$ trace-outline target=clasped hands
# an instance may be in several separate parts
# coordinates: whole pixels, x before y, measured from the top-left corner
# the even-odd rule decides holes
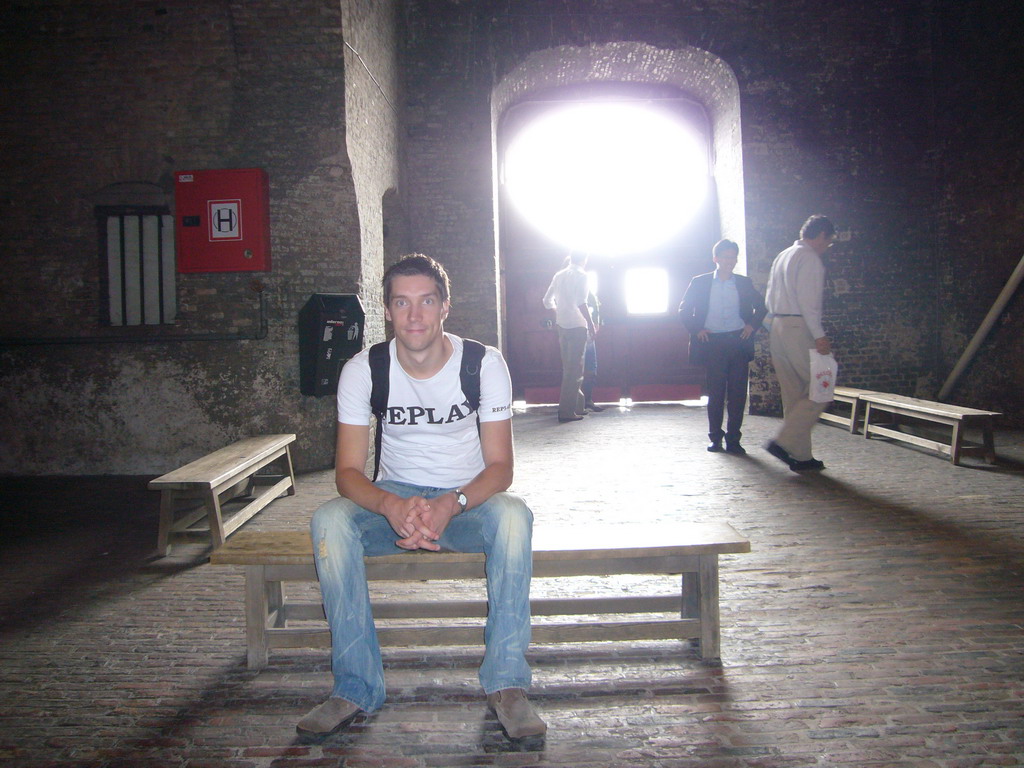
[[[390,496],[384,501],[382,512],[395,532],[401,537],[394,543],[401,548],[410,550],[419,549],[439,551],[441,546],[437,543],[451,519],[460,509],[453,493],[446,493],[428,500],[420,496],[405,498]]]

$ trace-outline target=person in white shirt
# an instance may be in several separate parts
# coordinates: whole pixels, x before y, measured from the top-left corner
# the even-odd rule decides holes
[[[822,305],[825,271],[821,258],[835,240],[836,232],[833,223],[824,215],[813,215],[801,227],[799,240],[778,255],[772,265],[766,293],[766,303],[772,317],[769,337],[772,362],[780,385],[784,416],[782,425],[775,438],[765,445],[767,451],[785,463],[794,471],[819,471],[825,468],[824,463],[814,458],[812,452],[811,433],[826,405],[809,400],[810,370],[809,349],[823,355],[831,353],[831,343],[822,326]]]
[[[544,735],[546,727],[524,695],[532,676],[525,657],[531,634],[529,591],[532,572],[532,513],[522,498],[507,492],[513,477],[510,372],[497,348],[487,347],[480,368],[480,402],[474,413],[460,381],[464,340],[442,329],[450,308],[448,275],[433,258],[413,253],[388,269],[383,278],[384,317],[393,324],[394,338],[389,344],[388,400],[383,414],[379,478],[372,482],[364,473],[369,453],[372,380],[368,349],[346,362],[339,377],[336,464],[336,484],[340,496],[316,509],[311,524],[314,555],[326,615],[331,629],[333,688],[330,697],[300,720],[296,729],[305,736],[324,736],[348,724],[359,712],[373,713],[385,702],[383,667],[369,600],[364,558],[419,549],[485,553],[488,600],[484,658],[478,674],[488,702],[510,738]]]
[[[580,421],[586,413],[585,396],[581,390],[584,368],[584,356],[588,338],[596,336],[596,328],[592,319],[587,302],[589,292],[585,267],[587,260],[587,254],[576,252],[570,255],[568,265],[554,275],[543,299],[544,307],[555,310],[559,340],[562,369],[558,414],[559,422]]]

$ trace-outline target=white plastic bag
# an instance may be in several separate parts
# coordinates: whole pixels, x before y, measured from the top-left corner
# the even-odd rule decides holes
[[[824,355],[819,354],[815,349],[810,349],[810,374],[809,399],[814,402],[827,403],[833,401],[834,389],[838,368],[835,358],[832,354]]]

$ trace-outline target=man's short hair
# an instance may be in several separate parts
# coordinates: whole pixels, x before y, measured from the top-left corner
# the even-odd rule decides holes
[[[446,271],[442,265],[434,259],[423,254],[416,253],[405,256],[386,270],[382,279],[383,297],[385,306],[390,305],[392,279],[396,276],[409,276],[422,275],[432,278],[436,284],[442,301],[449,301],[450,295],[450,281]]]
[[[825,216],[820,214],[816,214],[809,217],[806,222],[802,225],[800,232],[800,239],[812,240],[823,234],[827,236],[835,235],[836,231],[834,226],[830,220]]]
[[[739,247],[737,243],[728,239],[722,239],[713,246],[713,256],[717,258],[726,252],[735,252],[738,258],[739,251]]]
[[[582,251],[575,251],[570,253],[569,258],[570,263],[576,265],[581,265],[587,261],[587,253]]]

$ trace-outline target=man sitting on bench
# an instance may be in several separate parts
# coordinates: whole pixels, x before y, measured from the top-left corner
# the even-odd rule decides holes
[[[373,379],[368,349],[346,363],[339,378],[336,465],[336,484],[341,497],[325,503],[314,514],[311,527],[315,562],[332,637],[333,689],[330,698],[301,719],[296,728],[302,734],[327,734],[349,723],[360,710],[372,714],[385,700],[383,667],[370,606],[363,557],[420,549],[485,552],[488,587],[488,611],[484,636],[486,648],[478,676],[489,703],[510,738],[544,735],[546,727],[524,695],[532,676],[525,658],[530,639],[530,602],[532,513],[521,498],[505,492],[514,478],[510,376],[499,350],[488,347],[480,364],[468,373],[479,382],[476,414],[464,392],[463,349],[474,344],[444,332],[443,324],[450,310],[449,279],[443,267],[432,258],[414,253],[389,268],[382,279],[385,316],[393,324],[394,340],[389,343],[388,392],[378,453],[379,475],[372,483],[364,474],[368,453]]]

